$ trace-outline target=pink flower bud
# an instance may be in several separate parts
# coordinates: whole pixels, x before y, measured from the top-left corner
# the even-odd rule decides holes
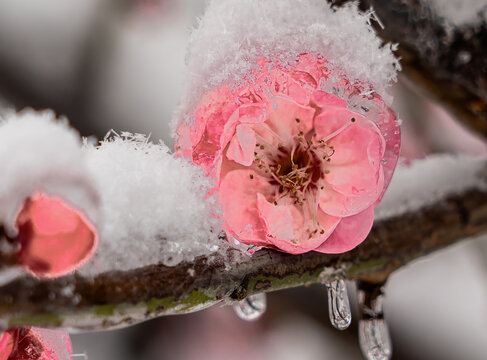
[[[75,270],[90,258],[96,249],[98,241],[97,232],[87,217],[60,198],[48,196],[44,194],[36,194],[27,199],[16,220],[16,225],[19,231],[17,239],[20,245],[19,262],[29,270],[35,276],[47,278],[58,277]]]

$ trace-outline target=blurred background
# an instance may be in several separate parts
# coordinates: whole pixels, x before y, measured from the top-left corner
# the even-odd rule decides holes
[[[59,115],[66,115],[81,135],[101,138],[111,129],[151,134],[153,140],[161,139],[172,148],[169,124],[183,89],[185,51],[189,34],[204,6],[204,0],[0,0],[0,113],[10,109],[52,109]],[[100,333],[73,335],[74,353],[85,354],[89,360],[228,359],[303,359],[361,359],[357,338],[357,323],[343,333],[333,329],[328,321],[326,291],[322,285],[270,293],[267,313],[258,322],[246,323],[238,319],[229,307],[218,306],[200,313],[156,319],[127,329]],[[487,346],[487,238],[469,240],[419,260],[394,274],[387,284],[385,310],[394,346],[394,359],[486,359]],[[395,97],[394,107],[403,122],[403,158],[407,161],[435,152],[465,153],[475,155],[487,154],[487,144],[462,127],[443,110],[417,93],[401,78],[393,90]],[[355,285],[349,283],[352,299]],[[442,1],[434,0],[437,7]]]

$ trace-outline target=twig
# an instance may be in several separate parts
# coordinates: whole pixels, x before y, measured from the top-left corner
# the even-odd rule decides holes
[[[452,27],[439,17],[431,7],[431,2],[422,0],[360,0],[362,9],[368,9],[371,5],[385,26],[384,30],[378,28],[378,34],[386,42],[399,43],[397,55],[401,57],[403,72],[408,78],[411,84],[430,97],[441,103],[466,124],[487,138],[487,22],[459,27]],[[338,6],[351,0],[327,0]]]
[[[187,313],[205,308],[221,301],[241,300],[249,295],[325,281],[340,276],[353,280],[364,280],[370,282],[383,282],[391,272],[416,258],[430,253],[468,237],[487,233],[487,191],[472,190],[459,195],[450,197],[418,211],[378,222],[365,242],[353,251],[338,255],[329,255],[313,252],[301,255],[290,255],[271,250],[260,250],[251,257],[242,259],[230,250],[225,254],[214,254],[209,257],[201,257],[190,263],[183,263],[175,267],[167,267],[159,264],[123,272],[110,272],[102,274],[92,279],[76,275],[45,282],[26,277],[15,281],[0,289],[0,318],[3,326],[27,325],[84,330],[88,331],[127,326],[154,317],[178,313]]]

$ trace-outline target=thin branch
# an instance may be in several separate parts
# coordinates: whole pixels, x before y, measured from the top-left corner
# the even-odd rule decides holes
[[[26,277],[15,281],[0,289],[0,318],[3,326],[28,325],[86,330],[97,330],[126,326],[158,316],[196,311],[223,301],[241,300],[249,295],[325,281],[340,276],[353,280],[365,280],[369,282],[383,282],[391,272],[417,258],[471,236],[487,233],[487,191],[471,190],[459,195],[453,196],[418,211],[377,222],[365,243],[352,251],[344,254],[330,255],[313,252],[301,255],[290,255],[271,250],[260,250],[251,257],[243,259],[230,250],[225,254],[214,254],[207,258],[201,257],[190,263],[183,263],[175,267],[167,267],[159,264],[124,272],[110,272],[102,274],[92,279],[76,275],[45,282]]]
[[[385,26],[384,30],[378,29],[378,33],[386,42],[399,43],[398,55],[402,58],[403,73],[407,76],[411,84],[418,88],[427,95],[439,102],[470,127],[487,138],[487,22],[454,28],[448,25],[435,12],[430,1],[418,0],[360,0],[361,8],[368,9],[371,5]],[[327,0],[339,6],[351,0]]]

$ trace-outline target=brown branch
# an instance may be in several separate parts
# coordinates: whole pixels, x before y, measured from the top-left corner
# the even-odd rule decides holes
[[[337,276],[343,276],[347,279],[381,283],[394,270],[420,256],[428,254],[465,238],[487,232],[487,191],[471,190],[461,195],[453,196],[414,213],[407,214],[376,223],[367,240],[353,251],[338,255],[329,255],[313,252],[301,255],[291,255],[269,250],[260,250],[251,257],[243,259],[230,250],[225,254],[213,254],[214,259],[201,257],[190,263],[185,263],[172,267],[153,265],[125,272],[111,272],[102,274],[92,279],[76,275],[45,282],[25,277],[0,288],[0,319],[4,320],[3,326],[22,325],[74,328],[84,330],[94,330],[128,325],[157,316],[195,311],[214,304],[219,301],[238,300],[255,293],[266,292],[328,280]]]
[[[414,86],[449,109],[452,113],[477,132],[487,138],[487,25],[485,21],[479,24],[454,28],[448,25],[434,12],[429,1],[419,0],[361,0],[361,8],[366,9],[372,6],[385,26],[385,30],[378,29],[378,34],[387,42],[399,43],[399,49],[397,53],[402,59],[403,72]],[[328,0],[338,6],[350,0]]]

